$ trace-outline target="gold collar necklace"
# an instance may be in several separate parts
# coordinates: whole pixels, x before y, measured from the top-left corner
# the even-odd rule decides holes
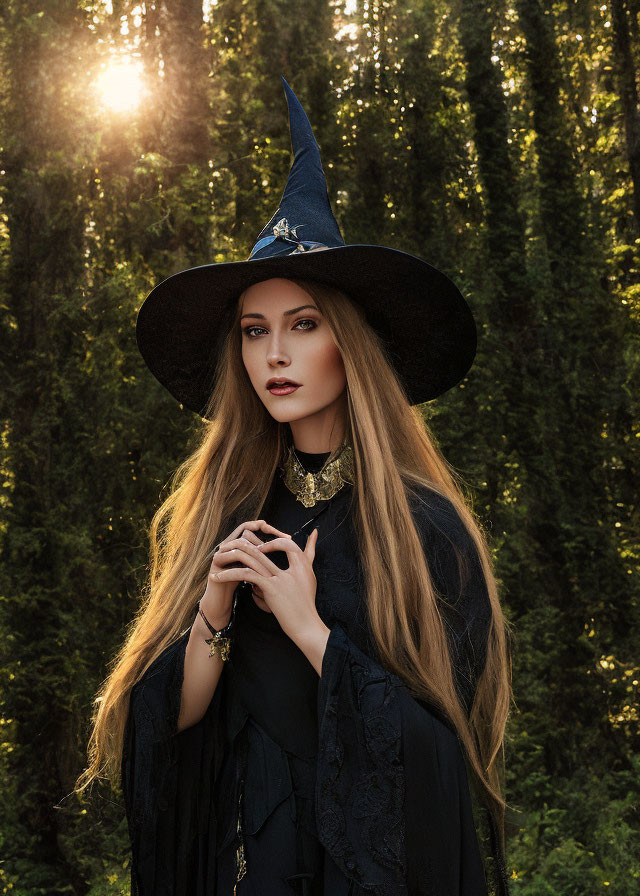
[[[293,444],[291,444],[285,461],[281,468],[283,472],[283,481],[287,487],[305,507],[311,507],[321,500],[329,500],[347,483],[354,484],[353,461],[352,448],[345,444],[336,458],[324,464],[320,471],[314,473],[306,470],[297,457]]]

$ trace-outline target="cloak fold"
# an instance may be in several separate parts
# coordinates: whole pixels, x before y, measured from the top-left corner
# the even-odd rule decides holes
[[[473,805],[464,757],[455,731],[435,710],[412,697],[400,678],[386,671],[367,650],[355,613],[333,614],[332,610],[347,605],[337,584],[346,581],[352,598],[361,580],[352,572],[345,577],[344,559],[333,581],[329,574],[317,596],[318,612],[331,630],[317,686],[318,746],[313,803],[319,841],[327,852],[323,892],[328,896],[502,896],[509,893],[502,863],[480,852],[479,810]],[[219,890],[217,864],[222,849],[234,841],[237,791],[227,792],[234,773],[224,749],[230,724],[246,738],[248,755],[243,811],[245,833],[256,833],[292,792],[292,759],[238,704],[231,700],[230,669],[227,663],[206,713],[196,725],[177,733],[185,653],[190,631],[186,630],[158,657],[132,689],[122,760],[122,787],[131,841],[131,895],[141,896],[232,896]],[[456,686],[469,711],[484,662],[491,613],[486,586],[472,541],[449,501],[431,493],[413,510],[437,590],[445,598],[441,606],[455,668]]]
[[[318,712],[321,717],[317,774],[317,821],[319,838],[346,876],[357,884],[352,893],[374,892],[380,896],[487,895],[487,884],[479,848],[464,756],[455,731],[432,708],[413,698],[401,680],[378,665],[353,644],[338,623],[329,634],[319,686]]]

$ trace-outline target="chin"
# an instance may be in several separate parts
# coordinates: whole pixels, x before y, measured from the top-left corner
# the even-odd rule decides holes
[[[274,419],[281,423],[288,423],[294,421],[303,419],[317,412],[313,410],[301,409],[299,406],[294,409],[293,407],[285,408],[278,408],[268,407],[268,410],[273,419]]]

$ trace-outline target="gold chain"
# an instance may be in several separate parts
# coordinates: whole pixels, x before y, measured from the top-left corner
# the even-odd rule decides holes
[[[305,507],[311,507],[321,500],[330,500],[346,483],[354,484],[353,457],[352,447],[344,445],[338,457],[323,466],[321,470],[315,473],[306,471],[296,456],[293,445],[290,445],[288,455],[282,467],[283,471],[283,481],[287,487]]]
[[[242,811],[242,799],[244,790],[241,785],[238,803],[237,830],[237,843],[235,859],[236,871],[236,879],[234,883],[234,896],[236,896],[239,881],[244,878],[247,873],[247,866],[245,853]]]

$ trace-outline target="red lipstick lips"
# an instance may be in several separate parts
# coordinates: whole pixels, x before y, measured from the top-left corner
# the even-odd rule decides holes
[[[277,395],[284,395],[289,394],[297,390],[300,386],[289,384],[281,386],[273,386],[269,387],[268,391],[272,394]]]
[[[301,385],[292,380],[289,380],[283,377],[272,377],[267,382],[266,387],[273,395],[284,395],[289,394],[296,390]]]

